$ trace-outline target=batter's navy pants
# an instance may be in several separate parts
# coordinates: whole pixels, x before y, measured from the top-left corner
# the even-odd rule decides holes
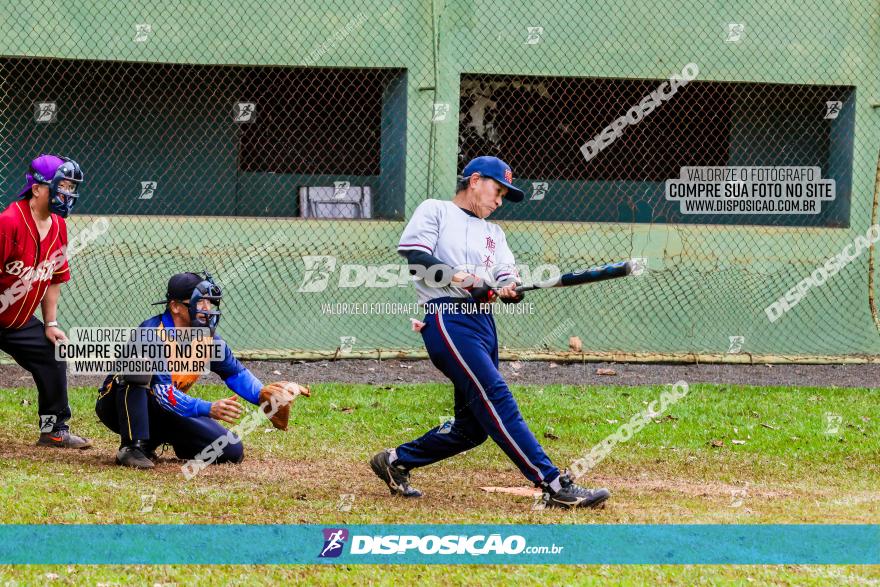
[[[208,417],[185,417],[164,409],[145,387],[110,382],[109,389],[102,389],[96,404],[96,413],[103,424],[120,436],[122,445],[130,444],[134,440],[145,440],[149,451],[163,444],[170,444],[178,458],[188,460],[194,458],[217,439],[230,432],[218,422]],[[243,460],[244,452],[240,439],[234,443],[230,442],[222,450],[222,454],[214,463],[230,462],[237,463]]]
[[[477,446],[490,436],[535,486],[543,482],[550,483],[560,475],[525,422],[511,392],[499,371],[497,333],[491,312],[472,312],[478,305],[473,301],[464,302],[448,298],[432,300],[430,307],[455,301],[457,309],[426,314],[422,336],[431,361],[453,382],[455,397],[453,426],[442,425],[432,429],[419,438],[396,448],[397,464],[408,469],[431,464]]]
[[[0,328],[0,349],[7,353],[23,368],[32,374],[38,393],[38,410],[41,432],[51,432],[68,429],[67,421],[72,417],[68,400],[66,363],[55,359],[55,347],[46,336],[44,324],[34,316],[19,329]]]

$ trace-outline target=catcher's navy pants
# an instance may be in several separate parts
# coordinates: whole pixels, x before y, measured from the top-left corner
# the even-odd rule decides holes
[[[455,302],[456,308],[426,315],[422,336],[431,360],[455,385],[454,424],[437,426],[419,438],[396,448],[397,464],[409,469],[431,464],[477,446],[490,436],[536,487],[543,481],[549,483],[559,476],[559,471],[552,463],[523,419],[517,404],[499,370],[497,335],[493,318],[490,312],[472,313],[478,304],[471,301],[464,302],[448,298],[438,298],[430,303],[436,307],[441,304]]]
[[[145,387],[110,383],[107,389],[102,389],[96,404],[96,413],[104,425],[121,436],[122,445],[130,444],[131,440],[144,440],[151,450],[163,444],[170,444],[179,459],[192,459],[219,438],[226,435],[228,430],[218,422],[208,417],[185,417],[164,409]],[[241,440],[235,443],[228,443],[222,450],[222,454],[214,463],[230,462],[237,463],[243,461],[244,453]]]
[[[35,317],[31,317],[20,329],[0,328],[0,349],[7,353],[23,368],[32,374],[38,393],[38,412],[40,416],[41,432],[52,432],[69,428],[67,422],[71,416],[68,399],[66,363],[55,359],[55,347],[46,336],[44,324]]]

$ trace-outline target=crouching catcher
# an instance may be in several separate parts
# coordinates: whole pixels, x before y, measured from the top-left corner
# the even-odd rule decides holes
[[[229,346],[224,344],[225,354],[222,360],[211,362],[210,367],[236,395],[211,402],[189,395],[189,391],[199,378],[200,373],[157,373],[145,375],[108,375],[99,391],[96,412],[101,422],[121,437],[121,443],[116,458],[117,464],[141,469],[154,468],[157,447],[168,443],[178,458],[188,460],[199,459],[210,453],[209,463],[240,463],[244,457],[243,445],[238,437],[221,425],[220,421],[234,424],[244,412],[238,398],[262,407],[277,428],[286,429],[291,401],[298,395],[309,395],[309,390],[294,383],[282,382],[266,386],[235,358]],[[221,289],[208,274],[180,273],[169,279],[166,299],[156,303],[165,304],[165,312],[142,322],[141,328],[171,329],[176,328],[208,328],[215,341],[222,341],[216,330],[220,317]]]

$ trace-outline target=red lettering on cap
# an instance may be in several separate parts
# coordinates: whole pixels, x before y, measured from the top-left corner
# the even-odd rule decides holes
[[[508,183],[512,183],[513,178],[511,169],[507,169],[504,173],[505,181]]]

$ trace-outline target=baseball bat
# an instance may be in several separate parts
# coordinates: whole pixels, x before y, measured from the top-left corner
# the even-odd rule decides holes
[[[624,277],[631,274],[634,269],[633,261],[629,260],[606,264],[563,274],[555,278],[532,284],[518,286],[515,291],[520,292],[558,287],[566,287]]]

